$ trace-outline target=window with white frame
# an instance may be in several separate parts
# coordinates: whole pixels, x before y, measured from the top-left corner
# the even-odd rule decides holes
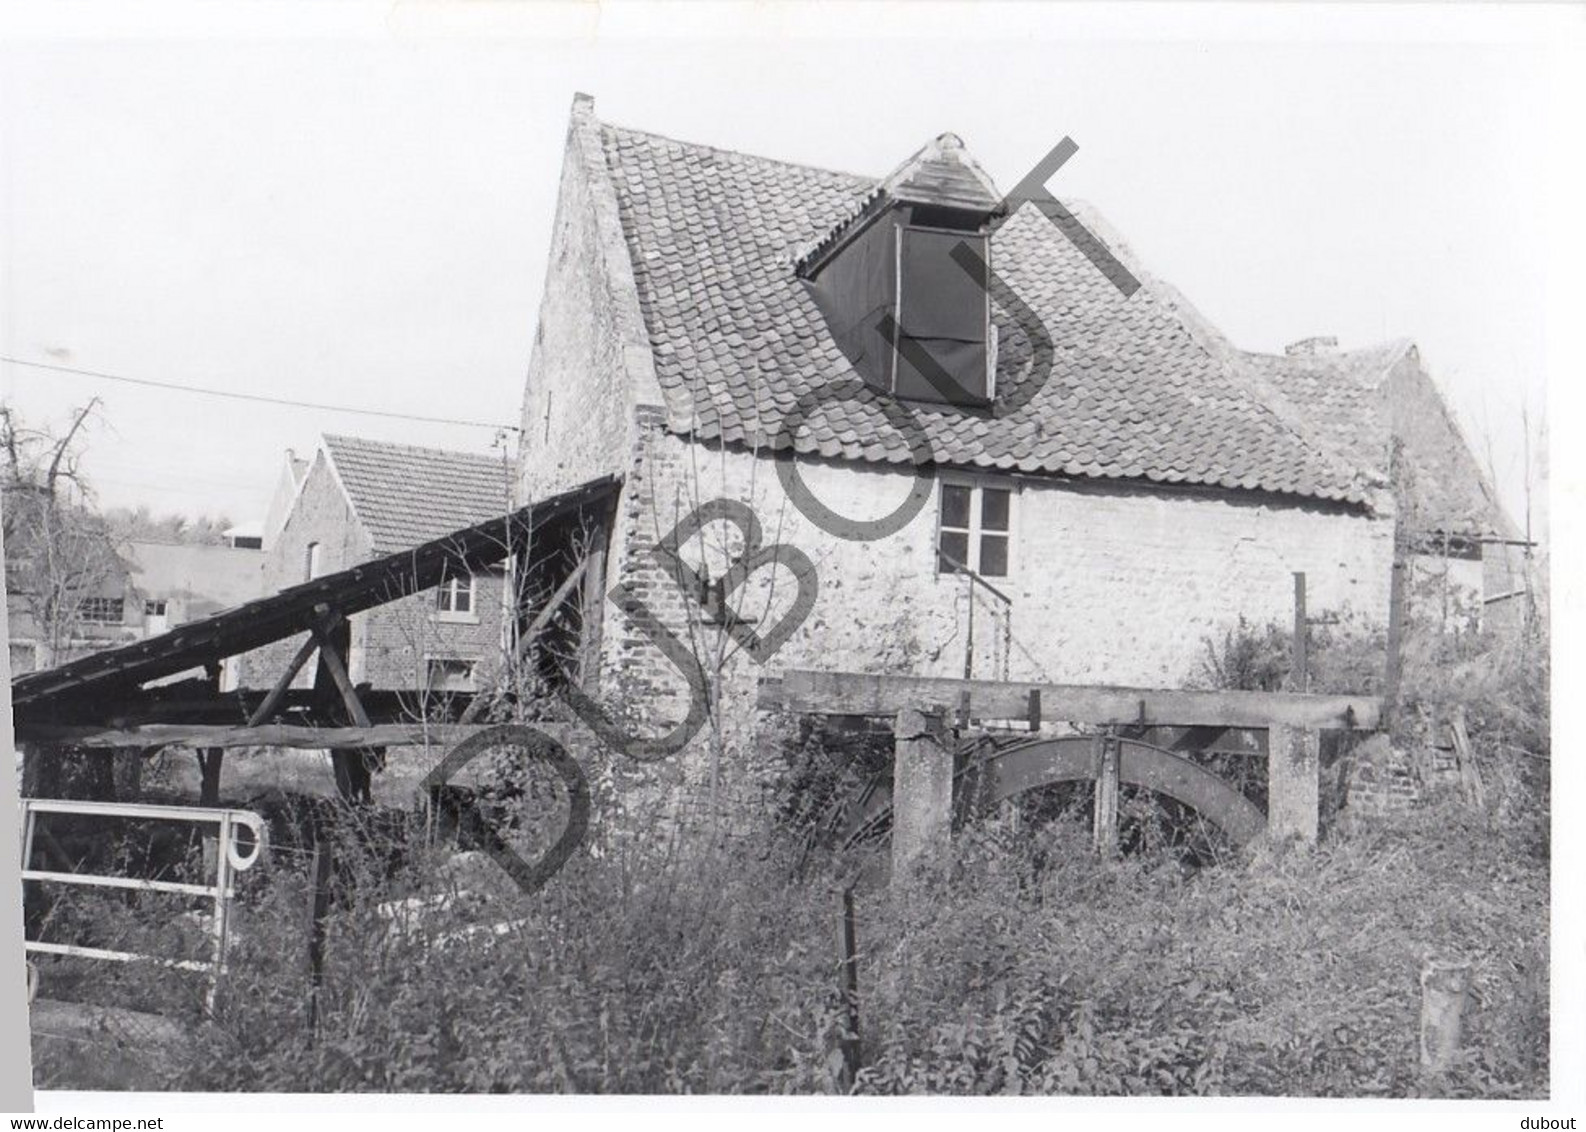
[[[475,618],[474,591],[474,579],[469,573],[447,577],[437,589],[437,613],[443,619],[469,620]]]
[[[319,576],[321,565],[321,545],[317,541],[308,543],[305,550],[304,573],[304,581],[311,581]]]
[[[86,624],[111,625],[122,625],[125,615],[125,603],[123,598],[91,597],[84,599],[80,609],[80,620]]]
[[[943,482],[940,487],[937,557],[938,573],[957,573],[966,569],[985,577],[1005,577],[1009,574],[1012,495],[1011,489],[959,483]]]

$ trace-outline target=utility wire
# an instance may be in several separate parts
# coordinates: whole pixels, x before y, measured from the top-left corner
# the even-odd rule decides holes
[[[518,426],[466,419],[443,418],[398,412],[300,401],[263,395],[185,385],[21,359],[0,354],[0,361],[21,367],[60,372],[109,381],[182,392],[284,406],[395,419],[500,430],[521,431]]]

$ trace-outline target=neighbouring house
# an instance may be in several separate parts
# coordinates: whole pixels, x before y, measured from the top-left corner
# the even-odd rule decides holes
[[[79,602],[64,653],[56,658],[57,665],[91,653],[150,638],[257,597],[264,557],[259,550],[236,546],[129,540],[117,544],[113,569]],[[25,601],[9,607],[12,673],[18,675],[38,669],[43,647]],[[235,686],[234,665],[222,664],[222,689]]]
[[[316,456],[304,466],[290,453],[281,489],[288,497],[272,505],[271,514],[284,516],[268,538],[260,593],[268,594],[408,548],[504,513],[508,508],[512,475],[504,457],[412,446],[327,434]],[[385,693],[471,693],[495,679],[503,648],[504,573],[500,568],[449,577],[440,587],[353,616],[348,671],[354,682]],[[272,687],[297,644],[290,640],[246,655],[243,681],[250,687]],[[297,687],[313,684],[313,663],[297,679]]]
[[[264,521],[254,520],[232,526],[222,532],[228,546],[239,549],[261,550],[264,546]]]
[[[265,549],[269,549],[285,524],[311,465],[311,461],[300,457],[290,447],[285,453],[279,476],[260,530],[261,541]]]
[[[1237,350],[1183,299],[1168,288],[1176,306],[1205,342],[1234,364],[1242,364],[1294,413],[1302,414],[1339,454],[1393,484],[1398,528],[1412,571],[1412,596],[1423,616],[1453,617],[1511,625],[1523,620],[1531,589],[1527,543],[1498,500],[1492,484],[1411,341],[1404,338],[1368,348],[1341,351],[1334,337],[1315,337],[1291,344],[1282,356]]]
[[[727,606],[755,632],[769,632],[794,605],[799,570],[767,563],[718,603],[681,593],[652,548],[700,503],[719,497],[752,505],[762,542],[801,550],[818,590],[812,610],[763,664],[741,651],[723,668],[724,717],[752,720],[756,679],[794,668],[1177,687],[1197,676],[1209,640],[1244,618],[1258,623],[1292,617],[1294,572],[1306,573],[1310,609],[1386,621],[1398,522],[1413,500],[1397,498],[1385,436],[1400,435],[1420,488],[1455,509],[1418,523],[1413,537],[1447,544],[1506,528],[1478,469],[1411,348],[1399,343],[1370,353],[1376,362],[1319,351],[1269,359],[1231,349],[1146,271],[1090,208],[1061,229],[1029,203],[1004,218],[997,189],[956,137],[942,134],[884,178],[851,175],[689,143],[602,122],[582,95],[573,105],[537,335],[523,399],[518,499],[536,500],[604,475],[621,479],[621,496],[601,540],[604,577],[643,599],[663,627],[698,651]],[[640,620],[605,602],[594,684],[608,705],[660,728],[684,714],[686,682]],[[684,543],[684,557],[718,580],[743,534],[718,521]],[[1087,255],[1099,239],[1143,285],[1127,295]],[[961,244],[990,264],[995,302],[952,257]],[[897,320],[896,349],[879,331],[884,314]],[[913,464],[923,458],[933,476],[916,481]],[[1051,344],[1027,327],[1032,312]]]

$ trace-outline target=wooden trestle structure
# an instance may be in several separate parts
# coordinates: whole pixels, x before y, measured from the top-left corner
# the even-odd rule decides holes
[[[515,648],[520,658],[561,607],[575,595],[582,595],[586,635],[594,632],[590,617],[598,619],[604,575],[599,534],[615,497],[616,481],[607,477],[403,551],[318,578],[129,645],[100,652],[12,681],[16,742],[34,759],[65,748],[149,750],[176,745],[199,751],[206,796],[217,788],[221,753],[229,748],[270,746],[332,750],[339,793],[349,800],[367,799],[370,761],[389,745],[453,745],[483,729],[476,723],[489,697],[476,694],[457,715],[425,711],[415,720],[412,695],[355,688],[348,671],[351,616],[433,588],[456,571],[476,572],[514,557],[522,562],[566,546],[542,546],[544,532],[561,524],[583,520],[597,532],[589,552],[575,564],[525,625],[518,626]],[[301,635],[305,639],[268,691],[219,691],[220,661]],[[315,655],[319,658],[313,689],[293,689],[293,681]],[[204,671],[204,676],[171,681],[188,671]]]
[[[940,856],[948,843],[954,815],[1048,783],[1085,780],[1095,783],[1095,838],[1098,850],[1111,852],[1117,837],[1117,795],[1120,784],[1144,786],[1187,804],[1222,827],[1235,843],[1262,835],[1314,844],[1319,832],[1321,731],[1375,732],[1382,723],[1383,703],[1377,697],[1245,691],[1206,691],[935,678],[822,671],[791,671],[761,684],[759,701],[764,710],[890,720],[895,741],[891,793],[862,797],[848,820],[858,830],[890,821],[894,872]],[[1266,758],[1268,773],[1267,807],[1264,813],[1233,787],[1186,756],[1190,752],[1220,749]],[[953,739],[984,720],[1025,726],[1029,737],[965,764]],[[1045,722],[1079,725],[1084,731],[1060,735],[1042,731]]]

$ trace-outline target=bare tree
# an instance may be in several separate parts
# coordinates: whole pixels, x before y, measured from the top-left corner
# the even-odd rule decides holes
[[[27,426],[10,406],[0,404],[0,488],[3,498],[7,591],[13,614],[30,623],[40,645],[39,665],[49,668],[63,660],[81,625],[86,601],[97,596],[121,568],[110,529],[93,507],[93,496],[80,468],[84,430],[101,403],[95,398],[73,413],[69,425],[61,432]]]

